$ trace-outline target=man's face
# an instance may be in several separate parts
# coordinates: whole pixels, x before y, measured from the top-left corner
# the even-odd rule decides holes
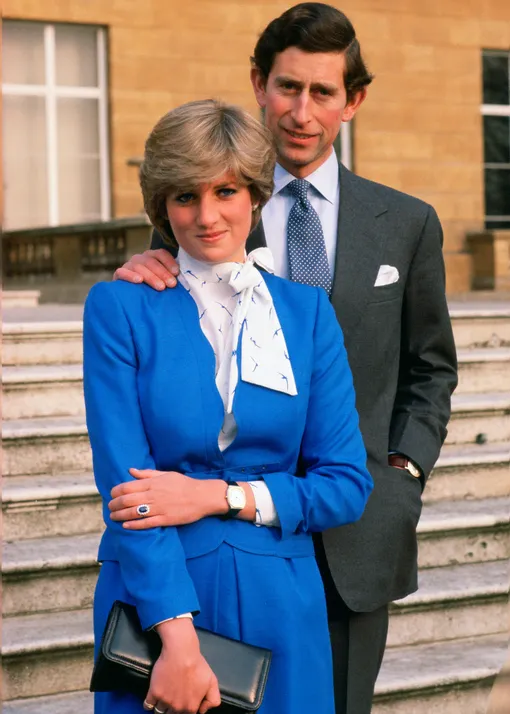
[[[296,177],[304,178],[320,166],[331,154],[333,143],[340,129],[341,123],[351,119],[366,96],[365,90],[361,91],[348,103],[344,83],[345,61],[344,53],[329,52],[325,53],[308,53],[292,46],[276,56],[266,83],[257,69],[252,69],[251,79],[258,104],[264,111],[264,120],[275,138],[279,163]]]

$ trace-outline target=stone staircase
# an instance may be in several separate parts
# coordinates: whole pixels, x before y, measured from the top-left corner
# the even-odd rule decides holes
[[[87,693],[92,657],[91,605],[97,570],[95,559],[102,521],[91,469],[91,459],[83,413],[80,310],[67,307],[58,310],[45,306],[30,311],[8,310],[4,324],[3,414],[4,464],[3,499],[4,552],[3,557],[3,714],[92,714],[92,697]],[[447,442],[425,492],[423,515],[419,526],[420,592],[392,605],[388,648],[376,691],[374,714],[484,714],[494,676],[504,662],[508,638],[508,564],[510,533],[510,306],[504,304],[451,306],[459,354],[460,380]]]

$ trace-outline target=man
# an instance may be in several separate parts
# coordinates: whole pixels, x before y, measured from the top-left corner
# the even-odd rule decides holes
[[[364,65],[352,24],[339,10],[321,3],[304,3],[291,8],[269,24],[260,37],[252,59],[251,81],[265,122],[274,135],[278,154],[274,193],[249,241],[248,250],[267,244],[273,252],[277,274],[326,288],[342,326],[357,393],[357,406],[375,488],[362,519],[356,524],[328,531],[316,539],[316,553],[326,589],[333,651],[337,714],[369,714],[376,679],[384,652],[388,622],[388,603],[417,589],[417,555],[416,528],[421,510],[421,491],[441,449],[450,413],[450,396],[456,385],[456,355],[445,295],[441,228],[434,209],[422,201],[358,177],[338,165],[332,146],[342,122],[351,120],[365,98],[371,78]],[[175,284],[175,264],[166,250],[155,250],[133,257],[115,276],[135,282],[146,281],[158,290]],[[154,250],[165,245],[157,233],[151,242]]]

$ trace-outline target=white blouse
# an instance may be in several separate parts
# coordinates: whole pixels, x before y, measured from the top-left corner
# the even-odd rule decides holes
[[[273,272],[272,256],[268,248],[260,248],[249,254],[244,263],[231,262],[219,264],[208,263],[196,260],[180,248],[178,255],[180,270],[179,280],[195,301],[202,330],[212,347],[216,360],[216,384],[224,405],[224,420],[218,439],[219,448],[223,451],[235,440],[237,429],[232,409],[235,392],[239,377],[238,371],[237,348],[240,334],[242,342],[240,379],[292,395],[298,394],[282,329],[269,291],[261,273],[255,266],[255,261],[269,272]],[[263,481],[250,482],[255,498],[257,525],[279,526],[279,519],[269,489]]]

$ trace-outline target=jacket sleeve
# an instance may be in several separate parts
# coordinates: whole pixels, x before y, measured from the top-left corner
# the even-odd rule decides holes
[[[443,235],[439,220],[433,208],[429,207],[422,233],[407,278],[403,307],[399,377],[390,430],[389,450],[401,453],[414,461],[421,469],[426,478],[434,466],[446,436],[451,407],[451,395],[457,384],[457,363],[455,346],[445,293],[445,271],[442,250]]]
[[[318,532],[356,521],[362,514],[373,486],[372,479],[366,468],[366,454],[359,428],[352,377],[343,341],[343,336],[332,307],[323,289],[318,289],[318,302],[314,336],[314,358],[306,423],[300,451],[301,476],[288,473],[266,474],[264,479],[268,486],[275,504],[284,538],[298,532]]]
[[[107,504],[111,500],[110,491],[115,485],[134,479],[128,472],[128,468],[154,469],[155,465],[146,436],[139,403],[137,385],[137,356],[130,324],[114,288],[115,284],[99,283],[92,288],[86,301],[84,317],[84,388],[88,431],[92,448],[95,479],[103,501],[103,512],[106,525],[112,534],[124,584],[135,602],[142,625],[146,629],[159,622],[185,612],[197,612],[199,608],[193,583],[187,571],[185,558],[177,530],[173,528],[154,528],[144,531],[132,531],[124,529],[121,523],[111,521]]]

